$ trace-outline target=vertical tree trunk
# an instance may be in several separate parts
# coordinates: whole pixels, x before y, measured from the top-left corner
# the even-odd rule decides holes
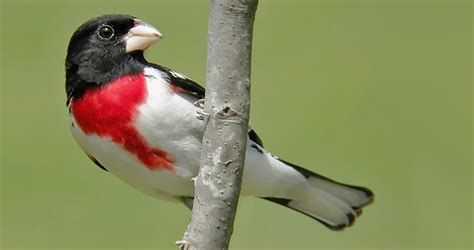
[[[200,171],[195,181],[195,195],[191,220],[185,233],[183,240],[178,242],[182,249],[201,249],[206,250],[227,249],[233,229],[233,224],[239,196],[244,164],[247,141],[249,114],[251,54],[253,25],[258,0],[210,0],[210,5],[208,39],[207,78],[205,106],[204,110],[209,115],[205,117],[206,126],[202,147]]]

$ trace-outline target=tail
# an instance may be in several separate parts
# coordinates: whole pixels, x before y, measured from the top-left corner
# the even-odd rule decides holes
[[[280,159],[280,161],[296,170],[307,179],[307,184],[299,194],[297,199],[289,199],[269,197],[262,197],[265,199],[287,207],[312,218],[320,222],[332,230],[341,230],[353,224],[355,220],[362,212],[362,208],[373,202],[374,198],[373,192],[367,188],[340,183]]]

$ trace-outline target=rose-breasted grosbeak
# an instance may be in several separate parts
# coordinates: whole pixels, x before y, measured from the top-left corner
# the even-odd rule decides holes
[[[94,163],[137,189],[154,197],[168,200],[181,201],[190,206],[194,192],[193,178],[198,173],[203,125],[203,121],[197,117],[202,107],[195,102],[204,98],[205,89],[182,74],[145,60],[143,51],[163,37],[157,29],[132,16],[112,14],[105,15],[89,20],[78,28],[73,35],[68,46],[66,62],[66,81],[67,103],[70,115],[72,134],[82,149]],[[352,224],[365,206],[372,202],[373,194],[369,189],[340,183],[275,157],[265,150],[260,139],[254,131],[250,129],[247,147],[242,189],[242,194],[256,196],[290,208],[319,221],[331,229],[338,230]]]

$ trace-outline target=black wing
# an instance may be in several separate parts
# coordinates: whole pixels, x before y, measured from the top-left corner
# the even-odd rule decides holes
[[[105,171],[108,172],[108,169],[107,169],[98,161],[93,157],[89,155],[87,155],[89,158],[91,160],[100,168]]]
[[[255,131],[256,130],[250,129],[249,133],[248,133],[250,141],[251,140],[260,146],[263,147],[263,143],[262,141]]]
[[[205,95],[205,88],[200,85],[182,74],[160,65],[154,64],[150,64],[150,66],[159,70],[165,73],[166,73],[170,80],[170,84],[175,86],[182,90],[186,93],[198,99],[204,99]]]
[[[198,99],[205,99],[205,88],[195,82],[184,75],[166,67],[160,65],[154,64],[149,65],[167,74],[170,80],[170,84],[178,87],[188,94]],[[251,128],[248,134],[250,139],[257,144],[262,147],[263,147],[262,141],[254,130]]]

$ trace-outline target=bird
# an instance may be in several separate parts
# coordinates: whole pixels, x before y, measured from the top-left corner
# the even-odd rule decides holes
[[[77,28],[70,39],[65,62],[65,78],[66,102],[72,136],[83,151],[98,167],[112,174],[143,193],[162,200],[180,202],[191,208],[194,194],[193,178],[198,175],[201,146],[204,129],[202,117],[202,101],[205,97],[205,89],[183,74],[161,65],[148,62],[144,56],[144,52],[163,37],[158,29],[138,18],[127,14],[105,14],[88,20]],[[364,207],[373,202],[374,194],[369,188],[341,183],[276,157],[264,148],[262,141],[254,130],[249,128],[241,194],[258,197],[294,210],[315,220],[333,230],[341,230],[352,225]]]

